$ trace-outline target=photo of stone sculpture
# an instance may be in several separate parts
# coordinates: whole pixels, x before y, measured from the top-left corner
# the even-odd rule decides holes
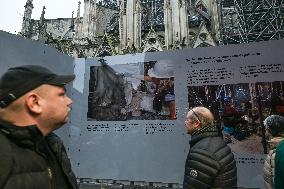
[[[250,83],[229,84],[223,85],[191,86],[188,86],[188,96],[189,110],[193,107],[202,105],[210,108],[216,118],[219,131],[234,153],[239,154],[262,154],[267,153],[268,140],[263,122],[268,115],[284,115],[284,82],[280,81],[276,81],[274,82]]]
[[[146,62],[111,65],[104,64],[103,66],[91,66],[90,69],[89,92],[88,101],[88,112],[87,117],[89,121],[114,121],[137,120],[175,120],[176,118],[175,96],[174,89],[174,63],[169,60],[159,60]]]

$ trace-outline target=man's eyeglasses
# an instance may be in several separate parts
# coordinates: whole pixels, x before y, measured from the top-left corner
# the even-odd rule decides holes
[[[200,121],[199,117],[196,112],[192,109],[190,110],[192,111],[194,115],[201,124],[201,119]]]

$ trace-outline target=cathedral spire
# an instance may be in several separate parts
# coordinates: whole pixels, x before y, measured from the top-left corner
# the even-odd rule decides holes
[[[81,36],[80,35],[81,22],[80,11],[81,1],[79,1],[78,4],[77,15],[75,21],[75,36],[77,37]]]
[[[142,31],[141,33],[142,23],[141,25],[142,19],[142,13],[141,15],[142,9],[141,11],[142,7],[141,2],[140,0],[137,0],[136,3],[135,11],[134,16],[134,45],[136,48],[136,49],[141,47],[141,41],[142,43],[141,37],[141,35]]]
[[[127,43],[129,47],[133,47],[131,46],[134,45],[134,14],[136,6],[136,1],[138,0],[128,0],[126,6],[126,18],[127,26],[126,24],[127,39]]]
[[[154,21],[154,3],[152,0],[151,5],[152,3],[151,8],[151,13],[150,16],[151,14],[150,19],[150,28],[153,29]]]
[[[76,22],[80,22],[80,9],[81,1],[78,2],[78,6],[77,13]]]
[[[46,9],[44,5],[43,7],[39,23],[39,32],[38,39],[39,41],[44,43],[46,41],[46,37],[47,33],[46,34],[46,29],[45,16],[44,18],[45,13],[45,9]]]
[[[124,0],[120,0],[120,14],[121,16],[125,14],[125,5]]]
[[[120,0],[119,3],[120,1],[119,8],[119,16],[120,14],[119,21],[119,31],[120,47],[122,49],[124,49],[126,45],[127,41],[127,27],[126,29],[127,23],[127,18],[125,12],[125,4],[124,0]]]
[[[74,30],[74,25],[75,27],[74,20],[74,11],[72,11],[72,15],[70,28],[73,32]]]
[[[23,20],[21,32],[22,35],[26,37],[29,37],[30,33],[30,24],[31,20],[32,10],[34,8],[32,2],[32,0],[27,0],[25,7],[24,15]]]
[[[44,19],[45,12],[45,8],[46,9],[44,5],[43,7],[40,19],[40,26],[43,26],[44,24],[45,17]]]
[[[165,33],[165,45],[167,49],[170,49],[170,47],[173,43],[173,36],[172,32],[173,34],[172,27],[173,23],[172,22],[173,18],[172,20],[172,14],[171,1],[169,0],[165,0],[164,3],[164,17]]]

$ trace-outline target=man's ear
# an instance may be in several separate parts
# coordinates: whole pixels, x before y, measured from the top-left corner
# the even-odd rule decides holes
[[[42,98],[37,94],[33,92],[31,92],[27,94],[25,100],[26,105],[30,112],[31,111],[32,113],[39,114],[42,112]]]
[[[201,124],[199,120],[195,120],[194,123],[194,127],[195,129],[199,129],[201,126]]]

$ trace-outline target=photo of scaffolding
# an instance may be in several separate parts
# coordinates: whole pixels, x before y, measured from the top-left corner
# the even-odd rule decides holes
[[[214,113],[219,131],[234,153],[239,154],[263,154],[267,153],[267,140],[265,133],[265,128],[263,124],[263,120],[270,115],[276,114],[279,115],[284,115],[284,81],[276,81],[274,82],[244,83],[235,84],[217,85],[195,86],[188,86],[188,97],[189,109],[190,109],[196,106],[202,106],[209,107],[212,112]]]
[[[173,63],[167,60],[159,60],[146,62],[111,65],[95,66],[90,67],[89,93],[88,100],[88,112],[87,117],[89,121],[115,121],[138,120],[176,120],[175,103]]]

